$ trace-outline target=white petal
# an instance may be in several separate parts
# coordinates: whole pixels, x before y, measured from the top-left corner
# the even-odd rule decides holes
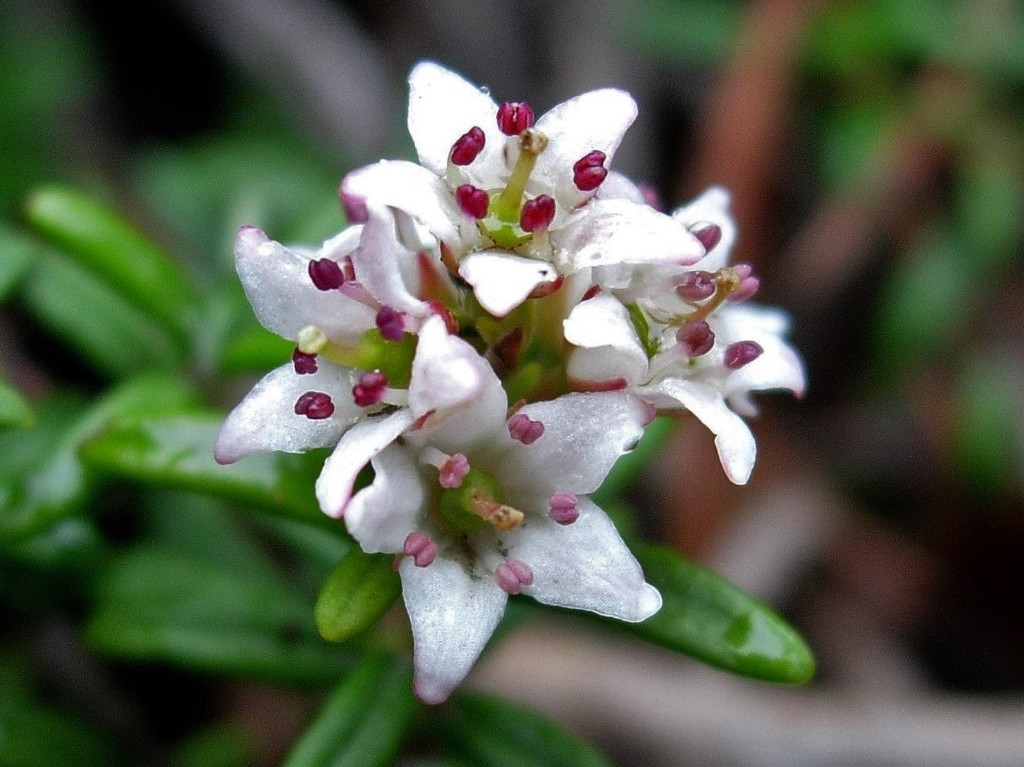
[[[621,263],[658,263],[691,264],[705,254],[699,241],[676,220],[649,207],[621,199],[595,199],[573,214],[562,228],[552,231],[550,235],[559,271],[567,274],[582,268]]]
[[[453,195],[443,180],[430,170],[412,162],[383,160],[378,163],[360,168],[348,174],[342,181],[341,188],[343,194],[369,201],[379,206],[388,206],[404,211],[426,227],[438,240],[453,241],[458,237],[458,223],[463,215],[454,202]]]
[[[737,236],[737,226],[730,212],[730,193],[722,187],[714,186],[709,188],[694,200],[672,212],[672,217],[688,228],[700,222],[708,222],[718,225],[722,231],[721,240],[701,263],[701,268],[711,272],[726,265]]]
[[[752,471],[756,455],[756,445],[753,435],[743,419],[728,407],[721,391],[705,382],[667,378],[657,384],[639,389],[639,395],[657,400],[663,396],[678,403],[693,413],[715,436],[715,444],[724,470],[728,478],[735,484],[746,484]]]
[[[616,171],[611,170],[594,195],[601,199],[625,199],[638,204],[648,204],[641,189],[631,180],[626,176]]]
[[[503,165],[501,154],[505,138],[496,127],[497,106],[488,94],[451,71],[427,60],[416,65],[409,76],[410,92],[408,127],[421,164],[439,176],[444,176],[454,142],[473,127],[481,127],[486,137],[485,148],[471,166],[484,166]]]
[[[375,314],[373,310],[336,290],[322,291],[316,288],[308,274],[309,256],[288,248],[268,239],[264,233],[254,227],[241,227],[235,245],[236,268],[247,296],[260,323],[270,331],[294,341],[302,328],[311,325],[319,326],[331,339],[341,343],[355,343],[365,330],[374,326]],[[344,248],[351,249],[362,232],[361,225],[350,228],[326,244],[323,251],[336,259],[346,255]]]
[[[409,439],[418,442],[427,442],[446,452],[465,452],[481,441],[489,441],[492,435],[503,429],[508,404],[504,390],[489,364],[464,340],[448,334],[441,317],[431,317],[422,327],[413,366],[409,392],[410,407],[417,418],[430,412],[422,429],[409,435]]]
[[[586,394],[570,393],[553,400],[526,405],[519,412],[544,423],[544,434],[530,445],[513,442],[504,458],[500,474],[509,498],[548,496],[557,489],[580,494],[591,492],[599,487],[618,458],[635,447],[650,416],[647,406],[636,398],[621,391]]]
[[[594,192],[580,192],[573,183],[573,164],[594,150],[605,152],[606,158],[605,167],[609,167],[613,157],[626,131],[637,117],[637,107],[630,94],[616,89],[601,89],[582,94],[558,105],[539,118],[535,128],[549,138],[546,150],[539,156],[530,180],[553,191],[557,202],[565,209],[572,209],[580,202],[592,196]]]
[[[218,434],[214,454],[217,461],[223,464],[231,463],[250,453],[277,451],[295,453],[336,444],[339,438],[364,412],[354,404],[350,391],[358,379],[354,372],[320,359],[317,373],[298,375],[290,363],[274,370],[261,379],[228,416]],[[330,395],[335,405],[335,412],[330,418],[313,420],[294,412],[294,406],[299,396],[310,391],[319,391]]]
[[[415,461],[408,450],[398,445],[390,445],[371,460],[376,475],[371,485],[357,492],[345,509],[345,522],[349,531],[366,553],[396,553],[401,551],[407,535],[416,529],[416,523],[423,511],[424,491]]]
[[[630,622],[640,622],[659,610],[662,602],[659,592],[646,582],[640,565],[626,546],[606,514],[588,498],[579,498],[579,517],[572,525],[562,526],[544,516],[534,515],[507,539],[512,555],[529,566],[535,576],[532,585],[523,587],[522,592],[545,604],[584,610]]]
[[[434,704],[443,702],[468,673],[484,648],[504,612],[507,596],[490,577],[467,572],[459,561],[440,555],[426,568],[417,568],[411,558],[404,558],[400,566],[404,598],[411,625],[414,644],[415,690],[418,697],[425,702]]]
[[[569,359],[568,370],[569,376],[575,380],[599,382],[621,378],[631,383],[641,380],[647,371],[648,359],[626,308],[613,296],[602,294],[578,304],[563,323],[564,336],[568,342],[582,348],[574,350]]]
[[[370,460],[389,445],[412,424],[413,418],[409,410],[403,409],[386,416],[367,417],[357,423],[344,434],[334,451],[328,458],[316,483],[316,495],[323,512],[332,517],[341,517],[349,501],[357,475]]]
[[[490,250],[471,254],[463,259],[459,267],[459,274],[474,288],[474,292],[482,307],[496,317],[503,317],[525,300],[537,286],[553,282],[559,275],[550,263],[513,255],[504,250]]]
[[[397,238],[394,216],[389,209],[367,202],[369,217],[364,226],[360,247],[351,255],[356,277],[362,286],[382,304],[399,311],[418,316],[424,316],[430,312],[427,304],[416,297],[407,282],[410,275],[415,273],[415,254],[404,247]]]

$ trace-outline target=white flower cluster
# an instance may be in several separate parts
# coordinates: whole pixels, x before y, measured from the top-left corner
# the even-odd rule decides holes
[[[396,554],[413,635],[416,693],[427,702],[441,702],[466,675],[502,616],[508,596],[521,593],[547,604],[582,609],[628,621],[644,621],[662,602],[604,512],[589,499],[620,456],[634,447],[647,424],[659,409],[689,410],[714,433],[725,471],[734,482],[746,482],[756,454],[752,435],[740,416],[754,412],[749,392],[777,388],[803,390],[802,363],[783,339],[785,317],[744,302],[758,287],[749,267],[725,265],[735,233],[725,192],[716,188],[669,216],[649,205],[642,190],[607,166],[637,111],[631,96],[616,89],[597,90],[562,103],[538,119],[524,102],[495,103],[487,93],[434,63],[420,63],[410,75],[409,127],[420,162],[383,161],[348,174],[339,191],[352,225],[313,253],[285,248],[251,226],[239,231],[235,251],[238,273],[260,323],[297,345],[292,361],[264,377],[228,417],[217,440],[216,458],[226,464],[253,452],[333,447],[315,488],[324,513],[343,520],[364,551]],[[357,489],[356,477],[370,463],[373,482]]]

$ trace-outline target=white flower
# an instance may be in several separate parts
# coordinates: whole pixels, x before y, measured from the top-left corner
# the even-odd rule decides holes
[[[595,276],[615,286],[577,304],[563,324],[565,338],[575,346],[568,363],[569,377],[589,388],[625,388],[659,409],[688,409],[712,431],[723,467],[731,481],[741,485],[748,480],[756,457],[756,441],[742,417],[758,412],[749,395],[756,390],[789,389],[801,395],[805,385],[803,366],[796,352],[783,340],[789,320],[780,311],[735,302],[756,291],[757,283],[747,268],[724,266],[735,235],[735,226],[727,211],[728,195],[716,187],[672,215],[707,240],[710,254],[692,269],[653,267],[627,269],[619,267]]]
[[[551,401],[528,404],[507,420],[504,393],[495,375],[484,365],[476,369],[483,378],[477,396],[441,420],[410,429],[409,416],[399,412],[361,421],[344,435],[317,483],[317,496],[327,513],[343,514],[349,530],[365,551],[404,554],[399,569],[414,640],[415,690],[428,703],[442,702],[469,671],[502,616],[508,595],[522,592],[546,604],[587,610],[628,621],[641,621],[660,609],[661,600],[603,511],[584,496],[598,487],[617,458],[635,445],[649,416],[648,408],[626,393],[568,394]],[[449,354],[470,367],[478,357],[464,341],[448,337]],[[373,483],[352,495],[354,476],[369,461],[375,472]],[[427,397],[441,397],[445,387],[439,383]]]
[[[627,93],[612,88],[592,91],[558,105],[535,121],[528,105],[513,102],[495,103],[487,93],[435,63],[417,64],[410,76],[409,130],[421,162],[385,161],[352,172],[342,182],[341,195],[355,221],[363,217],[367,205],[388,206],[416,221],[438,244],[447,267],[471,285],[479,302],[490,314],[503,317],[533,293],[557,289],[561,278],[587,268],[626,263],[690,264],[705,254],[702,244],[679,222],[647,206],[631,184],[606,169],[625,132],[636,116],[636,105]],[[354,255],[357,273],[363,257]]]

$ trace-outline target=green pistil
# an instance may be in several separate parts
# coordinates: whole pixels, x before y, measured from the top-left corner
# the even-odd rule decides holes
[[[634,328],[648,358],[654,357],[658,350],[658,340],[651,337],[649,322],[641,307],[635,303],[627,307],[628,313]]]
[[[505,189],[492,204],[493,212],[499,220],[508,224],[518,224],[525,190],[538,156],[547,146],[547,137],[535,130],[529,128],[519,136],[520,146],[520,154]]]
[[[383,338],[379,329],[375,328],[365,331],[355,346],[344,346],[330,341],[322,331],[313,325],[300,331],[298,345],[300,351],[309,354],[316,354],[339,365],[360,370],[378,370],[386,374],[390,385],[397,388],[407,387],[410,381],[412,361],[415,353],[417,339],[415,335],[406,332],[400,341],[389,341]]]
[[[522,520],[522,513],[501,503],[502,489],[496,480],[488,474],[471,468],[458,488],[442,489],[438,497],[438,510],[444,520],[456,531],[466,533],[477,531],[491,525],[500,530],[511,530],[518,526]]]

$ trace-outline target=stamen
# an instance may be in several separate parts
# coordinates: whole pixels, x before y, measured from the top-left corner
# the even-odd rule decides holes
[[[507,425],[511,437],[525,445],[529,445],[533,443],[543,435],[544,431],[544,424],[538,420],[532,420],[524,413],[518,412],[509,419]]]
[[[525,102],[505,102],[500,105],[497,114],[497,124],[502,133],[508,136],[517,136],[534,125],[534,113],[531,107]]]
[[[716,277],[713,273],[701,270],[688,271],[677,281],[675,289],[680,298],[687,301],[699,301],[708,298],[716,291]]]
[[[450,160],[453,165],[464,166],[473,162],[484,148],[486,141],[486,136],[481,128],[474,126],[454,142],[450,155]]]
[[[329,395],[323,392],[309,391],[299,397],[294,406],[295,415],[303,415],[312,420],[320,420],[328,418],[334,413],[335,407]]]
[[[699,222],[690,227],[689,231],[699,240],[704,248],[706,253],[711,251],[720,241],[722,236],[722,230],[718,225],[706,222]]]
[[[513,595],[520,593],[521,587],[532,585],[534,578],[533,573],[527,565],[517,559],[509,558],[497,566],[494,573],[495,578],[500,588],[508,594]]]
[[[463,480],[470,470],[468,460],[464,454],[457,453],[443,460],[439,468],[439,483],[442,487],[447,489],[460,487]]]
[[[547,195],[541,195],[526,202],[523,206],[519,223],[520,227],[523,231],[531,233],[549,228],[555,214],[555,202],[553,198]]]
[[[486,217],[489,203],[489,197],[485,191],[470,184],[465,184],[460,186],[456,189],[455,196],[460,209],[467,216],[478,220]]]
[[[748,364],[759,357],[764,352],[763,348],[757,342],[749,341],[742,341],[731,344],[725,349],[724,356],[724,360],[725,367],[731,370],[736,370]]]
[[[678,347],[685,356],[693,358],[706,354],[714,345],[715,336],[707,322],[701,320],[686,323],[680,326],[677,331],[676,336]]]
[[[355,404],[361,407],[367,407],[377,404],[383,397],[388,384],[388,375],[378,371],[364,373],[360,376],[359,383],[353,387],[352,393]]]
[[[390,341],[401,341],[404,336],[404,321],[402,316],[399,312],[388,306],[382,306],[376,316],[375,322],[384,339]]]
[[[344,274],[338,263],[328,258],[323,258],[308,261],[308,273],[313,283],[319,290],[324,291],[340,288],[345,282]]]
[[[295,348],[292,356],[293,368],[298,375],[313,374],[317,372],[318,368],[317,362],[315,354],[309,354],[302,352],[299,348]]]
[[[328,344],[329,340],[323,330],[316,326],[311,325],[305,327],[300,330],[297,336],[297,348],[302,352],[306,354],[313,355],[317,354],[325,348]]]
[[[569,525],[575,522],[579,518],[578,499],[573,493],[566,491],[557,491],[551,497],[549,515],[552,520],[561,525]]]
[[[591,191],[597,188],[607,177],[608,171],[604,166],[606,159],[606,154],[598,150],[594,150],[583,157],[573,165],[573,182],[580,191]]]
[[[728,300],[734,302],[742,301],[750,298],[756,293],[760,286],[760,282],[758,278],[753,275],[753,267],[748,264],[741,263],[733,267],[740,281],[738,286],[735,291],[728,296]]]
[[[437,545],[427,533],[416,531],[408,535],[404,541],[402,551],[404,555],[412,557],[415,565],[422,568],[430,565],[435,559],[437,552]]]

